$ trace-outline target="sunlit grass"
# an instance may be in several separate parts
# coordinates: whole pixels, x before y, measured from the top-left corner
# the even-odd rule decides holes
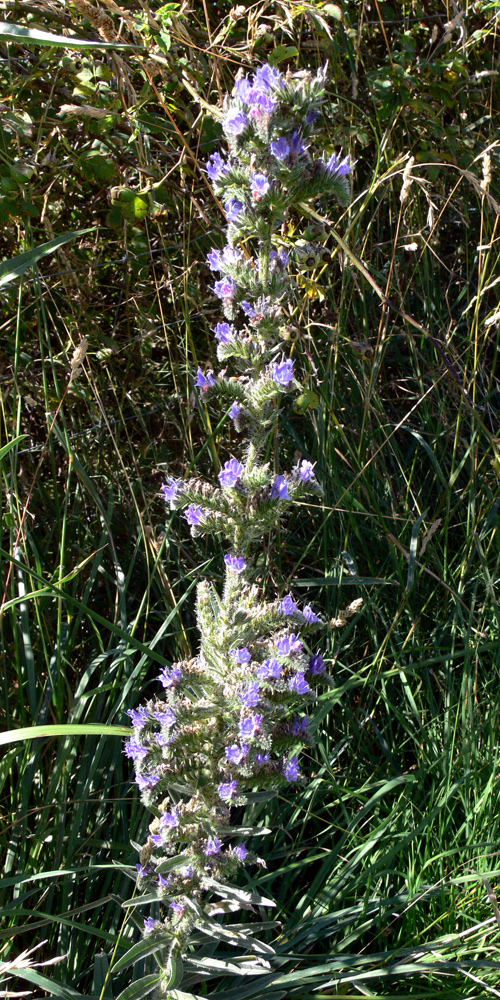
[[[318,295],[298,297],[294,354],[319,402],[306,420],[291,407],[282,420],[280,448],[289,468],[296,452],[314,462],[325,492],[320,505],[299,508],[278,539],[263,539],[261,563],[264,586],[308,599],[331,620],[358,596],[364,606],[348,623],[327,632],[332,685],[320,698],[312,725],[318,743],[308,758],[309,784],[286,799],[249,803],[241,823],[271,828],[251,845],[267,865],[242,876],[278,905],[262,912],[261,939],[277,949],[268,974],[260,982],[196,970],[196,958],[214,956],[216,943],[200,934],[184,990],[228,1000],[250,997],[480,998],[498,995],[500,927],[493,897],[499,884],[499,613],[495,587],[499,576],[498,323],[487,323],[497,306],[498,234],[495,179],[483,190],[481,153],[493,138],[493,118],[473,130],[453,107],[447,109],[461,143],[452,157],[437,132],[445,118],[425,124],[408,97],[391,120],[364,84],[391,63],[376,18],[362,34],[360,3],[344,14],[354,35],[331,26],[332,105],[325,115],[325,141],[357,158],[352,207],[340,218],[330,220],[352,256],[331,238],[332,263],[317,278]],[[161,149],[140,132],[127,148],[124,177],[133,187],[161,156],[171,172],[172,195],[163,212],[135,226],[102,229],[7,287],[3,322],[2,429],[2,537],[2,722],[5,729],[60,723],[124,723],[126,709],[154,693],[159,665],[196,653],[192,589],[201,574],[219,578],[222,552],[201,540],[192,540],[183,521],[165,510],[157,491],[167,472],[212,476],[240,441],[216,411],[196,406],[190,374],[198,363],[216,366],[212,328],[217,313],[203,260],[222,218],[169,124]],[[34,995],[115,997],[132,980],[153,971],[147,960],[113,978],[112,965],[140,935],[142,910],[120,906],[135,890],[130,874],[148,826],[116,736],[67,737],[14,743],[0,762],[3,928],[0,932],[0,963],[44,942],[32,960],[65,959],[52,967],[14,971],[1,988],[32,988]],[[200,96],[209,103],[249,58],[239,34],[239,50],[221,42],[222,60],[200,55]],[[325,40],[316,24],[316,49],[295,9],[287,5],[275,43],[298,44],[300,66],[324,61]],[[196,159],[213,148],[215,125],[194,114],[190,93],[176,91],[178,125]],[[89,224],[80,190],[65,202],[66,230]],[[42,242],[40,225],[27,219],[20,244],[9,236],[7,257]],[[480,45],[493,38],[485,4],[483,43],[469,32],[466,54],[471,70],[481,69]],[[72,352],[84,335],[90,339],[84,367],[70,382]],[[205,15],[189,24],[199,50],[207,46]],[[405,164],[418,153],[406,201],[399,201]],[[31,141],[40,160],[49,125],[43,119]],[[221,943],[214,957],[234,961],[238,952]],[[352,96],[354,69],[361,82],[363,101]],[[400,36],[388,19],[394,59]],[[491,115],[491,93],[484,91],[482,115]],[[120,164],[123,137],[112,154]]]

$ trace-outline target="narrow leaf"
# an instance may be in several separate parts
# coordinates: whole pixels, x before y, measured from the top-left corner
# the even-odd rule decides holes
[[[406,593],[408,594],[414,583],[416,560],[419,530],[423,520],[427,516],[428,510],[426,510],[417,518],[412,527],[408,565],[408,570],[406,588]]]
[[[0,460],[11,450],[16,446],[16,444],[26,438],[29,435],[23,434],[18,436],[9,442],[0,449]]]
[[[29,28],[22,25],[8,22],[0,21],[0,40],[22,45],[37,45],[61,47],[67,49],[93,50],[138,49],[142,47],[122,42],[113,43],[82,39],[70,36],[57,35],[37,28]]]
[[[1,287],[20,277],[26,270],[45,256],[52,254],[61,246],[67,243],[73,239],[91,232],[95,232],[95,227],[84,229],[63,234],[45,243],[31,249],[11,259],[5,260],[0,263],[0,287]],[[2,34],[0,30],[0,39],[2,38]]]
[[[164,940],[158,940],[154,941],[149,937],[136,942],[112,967],[113,975],[142,959],[154,954],[162,949],[166,947]]]
[[[167,969],[168,981],[165,982],[165,989],[168,990],[175,987],[181,983],[184,971],[184,964],[181,957],[180,948],[177,944],[176,949],[172,949],[168,960]]]
[[[131,734],[129,728],[124,726],[110,726],[93,723],[86,724],[66,724],[34,726],[0,733],[0,745],[37,738],[60,736],[70,736],[101,735],[108,736],[115,735],[123,737]]]
[[[276,903],[274,901],[261,896],[254,892],[249,892],[230,885],[223,885],[216,882],[215,880],[207,878],[206,883],[216,894],[229,899],[233,899],[242,903],[275,907]]]
[[[117,1000],[140,1000],[154,991],[160,983],[162,978],[161,974],[151,974],[131,984],[120,993]]]

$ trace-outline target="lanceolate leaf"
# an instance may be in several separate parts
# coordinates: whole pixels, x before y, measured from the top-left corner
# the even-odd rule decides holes
[[[158,986],[162,977],[156,973],[142,978],[129,986],[120,993],[117,1000],[140,1000],[153,992]]]
[[[165,942],[152,940],[149,938],[142,939],[135,944],[113,965],[112,970],[114,974],[157,952],[165,949]]]
[[[81,39],[69,36],[58,35],[36,28],[29,28],[22,25],[0,21],[0,40],[23,45],[36,45],[56,47],[61,47],[66,49],[93,50],[137,49],[141,47],[122,42],[110,43],[106,42]]]
[[[66,233],[47,242],[31,249],[11,259],[0,262],[0,287],[1,287],[20,277],[26,270],[45,256],[52,254],[61,246],[67,243],[73,239],[91,232],[95,232],[95,228],[88,228]],[[0,39],[3,37],[0,31]]]
[[[123,726],[110,726],[93,723],[86,724],[67,724],[34,726],[0,733],[0,745],[22,741],[24,742],[30,739],[61,736],[116,735],[122,737],[130,735],[130,728]]]

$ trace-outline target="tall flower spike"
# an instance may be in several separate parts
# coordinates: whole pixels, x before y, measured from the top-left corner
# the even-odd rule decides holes
[[[225,315],[214,326],[218,357],[225,367],[218,376],[198,366],[194,384],[207,403],[220,401],[221,417],[230,416],[245,438],[245,452],[226,461],[212,482],[168,477],[161,490],[170,509],[181,511],[193,535],[211,532],[226,542],[220,594],[212,583],[200,581],[197,592],[198,654],[191,659],[161,668],[158,693],[147,705],[127,710],[133,730],[123,752],[132,759],[144,806],[156,806],[137,870],[138,888],[159,900],[163,919],[145,918],[144,933],[170,948],[186,948],[213,878],[219,891],[234,878],[237,867],[255,860],[231,824],[233,807],[244,805],[246,796],[260,789],[280,789],[305,780],[300,767],[300,745],[311,741],[309,720],[326,667],[321,652],[309,653],[310,636],[326,626],[307,603],[302,611],[290,594],[263,603],[257,587],[264,569],[260,539],[278,526],[292,505],[321,492],[313,463],[304,457],[285,476],[270,468],[267,458],[272,453],[280,468],[274,445],[281,404],[303,379],[299,358],[282,354],[299,286],[291,275],[304,255],[285,245],[283,224],[332,196],[344,204],[349,193],[349,158],[312,157],[313,135],[325,89],[325,73],[283,76],[275,66],[262,65],[253,76],[239,79],[221,118],[229,150],[210,154],[204,168],[226,213],[227,235],[225,247],[208,251],[207,267],[221,276],[212,285]],[[180,856],[184,863],[161,874],[162,861]],[[315,259],[314,245],[296,235]],[[237,247],[243,239],[247,256]]]

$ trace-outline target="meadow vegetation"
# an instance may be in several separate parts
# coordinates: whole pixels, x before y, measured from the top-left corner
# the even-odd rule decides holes
[[[354,160],[352,204],[328,216],[330,261],[301,276],[291,352],[308,376],[281,414],[279,432],[282,464],[291,469],[300,454],[314,463],[325,494],[298,507],[286,529],[262,538],[261,567],[270,591],[310,602],[332,622],[327,653],[336,685],[320,695],[315,716],[317,743],[306,761],[308,784],[241,808],[240,825],[271,831],[248,842],[268,866],[240,872],[240,883],[277,905],[237,915],[262,944],[263,976],[245,975],[245,957],[225,941],[197,935],[177,1000],[188,997],[247,998],[482,998],[500,995],[500,914],[495,897],[500,877],[500,613],[496,589],[500,575],[499,323],[499,1],[353,0],[349,2],[153,3],[76,0],[39,5],[6,0],[0,31],[0,346],[2,511],[1,716],[5,752],[1,764],[1,989],[67,999],[143,997],[155,960],[143,952],[134,966],[118,965],[143,928],[141,907],[122,907],[135,891],[131,873],[150,824],[122,750],[128,710],[152,695],[160,668],[197,654],[194,589],[201,577],[222,583],[224,547],[212,538],[192,538],[185,520],[165,509],[159,486],[170,475],[213,479],[239,443],[231,422],[197,400],[191,373],[217,367],[213,327],[221,317],[205,255],[220,242],[225,222],[202,167],[223,136],[213,108],[232,87],[235,76],[268,61],[283,71],[328,67],[327,95],[319,130],[323,148]],[[358,597],[363,607],[347,621],[340,612]],[[36,946],[29,963],[18,956]]]

